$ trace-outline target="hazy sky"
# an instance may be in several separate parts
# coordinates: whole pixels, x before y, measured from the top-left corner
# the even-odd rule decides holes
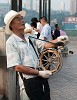
[[[60,8],[60,3],[63,2],[65,3],[65,9],[68,10],[70,9],[70,0],[51,0],[51,8],[55,10],[59,10]],[[8,0],[0,0],[0,3],[4,3],[10,1]],[[28,0],[22,0],[22,2],[26,2]]]
[[[59,10],[60,9],[60,3],[63,2],[65,3],[65,10],[69,10],[70,9],[70,0],[51,0],[51,8],[55,10]],[[22,0],[24,3],[26,0]],[[34,1],[34,0],[33,1]],[[36,0],[35,1],[36,1]]]
[[[0,0],[0,3],[7,3],[8,0]]]
[[[61,9],[60,8],[61,1],[62,2],[66,3],[65,4],[65,8],[66,10],[70,9],[70,0],[51,0],[51,3],[52,9],[57,10]]]

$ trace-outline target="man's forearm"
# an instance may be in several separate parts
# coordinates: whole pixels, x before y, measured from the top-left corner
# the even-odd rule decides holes
[[[15,67],[15,71],[22,72],[23,74],[32,75],[38,75],[39,71],[38,73],[38,70],[31,68],[29,66],[17,65]]]
[[[31,29],[28,29],[24,30],[24,33],[31,33],[33,31]]]

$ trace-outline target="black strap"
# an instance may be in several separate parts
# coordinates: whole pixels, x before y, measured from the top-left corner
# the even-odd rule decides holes
[[[30,38],[29,37],[29,41],[33,48],[39,60],[39,57],[33,44]]]
[[[27,95],[30,99],[30,93],[28,85],[27,79],[22,76],[24,75],[20,72],[19,71],[20,76],[23,81],[23,82],[25,89]]]
[[[23,76],[21,72],[19,72],[20,75],[22,80],[23,80]]]

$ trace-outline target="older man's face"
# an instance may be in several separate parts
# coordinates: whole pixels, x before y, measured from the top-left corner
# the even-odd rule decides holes
[[[16,30],[20,30],[25,28],[25,20],[24,22],[23,16],[19,15],[17,15],[12,21],[10,25],[12,27],[12,31],[13,29]]]

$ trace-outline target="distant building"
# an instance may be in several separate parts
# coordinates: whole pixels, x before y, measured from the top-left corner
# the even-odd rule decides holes
[[[10,10],[10,7],[9,3],[0,3],[0,27],[4,26],[4,17],[6,13]]]
[[[76,13],[77,13],[77,0],[70,0],[70,14],[72,15]]]
[[[26,8],[28,10],[37,10],[35,11],[39,12],[39,0],[29,0],[24,2],[23,3],[23,8]]]
[[[39,12],[39,0],[33,0],[33,10],[37,10],[35,11]]]
[[[0,16],[3,16],[3,18],[5,14],[9,11],[10,7],[9,3],[0,3]]]
[[[23,7],[29,10],[33,10],[33,1],[32,0],[28,0],[24,2]]]
[[[65,17],[65,21],[63,23],[65,31],[66,30],[77,30],[77,17]]]
[[[60,9],[60,11],[65,11],[65,3],[63,2],[61,2]]]

